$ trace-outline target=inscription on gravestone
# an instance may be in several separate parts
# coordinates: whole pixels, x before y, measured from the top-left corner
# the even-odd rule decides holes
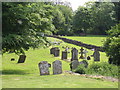
[[[62,62],[58,60],[57,60],[53,62],[53,72],[54,76],[56,74],[61,74],[62,72]]]
[[[41,75],[49,75],[50,74],[49,71],[49,65],[47,61],[42,61],[37,65],[39,66],[40,74]]]
[[[18,63],[24,63],[26,58],[26,55],[20,55],[19,58]]]

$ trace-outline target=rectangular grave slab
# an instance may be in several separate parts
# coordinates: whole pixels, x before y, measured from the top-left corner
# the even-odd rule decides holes
[[[20,55],[19,58],[18,63],[24,63],[26,58],[26,55]]]
[[[62,55],[61,58],[62,60],[67,59],[67,53],[69,52],[65,51],[62,51]]]
[[[56,74],[62,74],[62,62],[58,60],[57,60],[53,62],[53,72],[54,76]]]
[[[41,61],[38,65],[40,71],[40,75],[49,75],[50,74],[49,71],[49,65],[47,61]]]

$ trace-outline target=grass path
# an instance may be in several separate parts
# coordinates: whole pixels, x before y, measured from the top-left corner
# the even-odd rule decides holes
[[[30,50],[26,52],[27,57],[25,63],[17,64],[18,56],[14,54],[5,54],[3,55],[2,64],[3,65],[2,68],[3,72],[2,77],[2,87],[5,88],[116,88],[118,87],[118,83],[116,82],[105,81],[93,79],[88,78],[64,73],[64,71],[68,71],[70,70],[69,65],[69,63],[65,61],[61,60],[62,62],[62,64],[63,74],[57,75],[52,75],[52,68],[50,68],[50,75],[46,76],[40,76],[39,73],[38,63],[41,61],[47,61],[52,64],[52,62],[56,60],[60,60],[61,57],[54,57],[51,55],[49,53],[50,48],[39,48],[34,50],[30,49]],[[59,47],[61,51],[62,49],[63,51],[62,46],[66,45],[70,47],[75,47],[79,49],[81,47],[78,47],[78,46],[66,43],[63,42]],[[100,61],[107,61],[106,57],[107,58],[104,53],[100,53],[103,54],[102,58],[105,57]],[[52,41],[59,39],[51,38],[47,38]],[[15,58],[15,61],[10,61],[11,58]],[[90,59],[89,63],[93,63],[92,59],[91,61]],[[89,51],[89,54],[92,54],[92,51]],[[70,53],[69,55],[69,60],[70,58]],[[81,60],[80,58],[79,62]]]

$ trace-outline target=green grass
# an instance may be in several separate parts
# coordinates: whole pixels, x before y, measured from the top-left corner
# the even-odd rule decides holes
[[[118,87],[118,83],[116,82],[105,81],[93,79],[88,78],[80,76],[75,75],[71,75],[64,72],[64,71],[68,71],[70,70],[69,66],[69,62],[68,62],[61,60],[62,62],[62,64],[63,74],[57,75],[52,75],[52,66],[50,69],[50,75],[44,76],[40,76],[39,73],[38,63],[41,61],[47,61],[52,64],[52,62],[56,60],[60,60],[61,58],[62,57],[54,57],[54,56],[49,54],[49,51],[51,47],[47,48],[42,48],[34,49],[36,50],[31,49],[25,53],[27,57],[25,63],[17,64],[18,56],[14,54],[7,54],[7,53],[3,55],[2,60],[2,72],[3,70],[2,79],[2,87],[5,88],[116,88]],[[76,47],[77,49],[81,49],[78,46],[62,42],[61,45],[58,46],[62,52],[62,46]],[[101,62],[107,61],[107,56],[106,58],[105,53],[102,52],[101,58]],[[57,40],[59,39],[51,38],[47,38],[51,41]],[[88,55],[90,55],[94,52],[90,50],[89,51]],[[11,58],[15,58],[15,61],[10,61]],[[90,64],[93,63],[93,57],[92,60],[89,61]],[[69,54],[69,60],[70,58],[70,52]],[[83,59],[79,59],[80,62]]]
[[[103,44],[104,39],[105,41],[106,36],[100,35],[95,36],[97,35],[89,35],[87,36],[63,36],[63,37],[74,40],[80,41],[85,43],[94,45],[98,46],[102,46]]]

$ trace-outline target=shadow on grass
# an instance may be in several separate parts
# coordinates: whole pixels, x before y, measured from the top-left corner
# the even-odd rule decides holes
[[[26,71],[22,70],[2,70],[1,72],[0,70],[0,74],[2,71],[2,75],[23,75],[28,74]]]

